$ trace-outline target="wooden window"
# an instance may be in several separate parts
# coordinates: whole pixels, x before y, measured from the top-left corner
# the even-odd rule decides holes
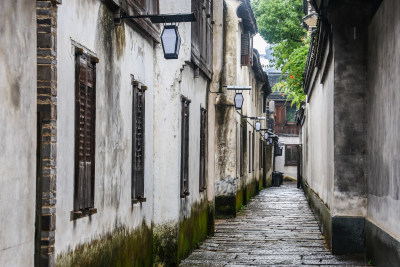
[[[145,13],[152,14],[158,14],[159,12],[159,1],[157,0],[136,0],[133,2],[136,2],[142,9],[143,10],[147,12]]]
[[[141,85],[133,80],[133,90],[132,113],[132,171],[131,194],[132,204],[146,201],[144,193],[144,182],[145,160],[145,91],[146,87]]]
[[[249,144],[248,159],[248,172],[251,173],[252,165],[252,150],[251,152],[252,144],[252,140],[251,131],[249,131],[248,140],[249,140]]]
[[[288,105],[286,107],[286,123],[295,123],[295,116],[296,110],[296,106],[292,106]]]
[[[95,143],[96,87],[96,64],[98,59],[83,53],[83,49],[77,49],[76,54],[75,77],[76,77],[75,92],[75,164],[74,187],[74,210],[71,214],[71,219],[75,219],[95,213],[94,204],[95,167]]]
[[[253,130],[252,137],[252,171],[256,170],[255,169],[255,166],[254,168],[255,164],[255,135]]]
[[[181,129],[181,190],[180,195],[182,199],[189,194],[189,106],[191,101],[186,98],[182,96],[181,101],[182,105],[181,124],[182,122]]]
[[[240,125],[240,135],[239,133],[240,141],[239,157],[239,161],[240,169],[239,167],[240,175],[241,176],[245,175],[244,174],[244,148],[245,144],[244,144],[246,137],[246,132],[244,131],[244,127],[241,123]]]
[[[213,28],[212,23],[213,9],[213,5],[212,0],[192,0],[191,4],[192,6],[192,11],[196,17],[196,22],[191,23],[191,45],[192,59],[195,64],[207,75],[211,78],[212,70],[212,63],[213,53],[212,38]]]
[[[296,145],[286,145],[285,148],[285,165],[290,166],[297,166],[297,152],[298,146]]]
[[[243,33],[241,36],[241,66],[252,66],[253,64],[253,42],[250,33]]]
[[[260,138],[259,143],[259,170],[261,170],[263,161],[263,155],[262,150],[263,146],[263,142]]]
[[[207,132],[207,110],[201,107],[200,112],[201,116],[200,121],[200,159],[199,188],[200,192],[204,191],[206,188],[206,160]]]

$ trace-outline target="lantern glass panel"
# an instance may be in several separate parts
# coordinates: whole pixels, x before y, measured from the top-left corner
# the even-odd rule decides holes
[[[234,101],[235,101],[235,107],[237,110],[241,110],[242,109],[243,101],[243,97],[242,93],[236,93]]]
[[[260,131],[261,127],[261,124],[258,120],[255,124],[256,131]]]
[[[164,57],[167,59],[177,59],[178,57],[181,41],[178,30],[177,26],[173,25],[168,25],[164,27],[164,29],[161,38],[162,43],[164,52]]]

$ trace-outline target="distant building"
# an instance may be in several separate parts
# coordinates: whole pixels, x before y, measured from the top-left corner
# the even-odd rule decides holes
[[[300,142],[299,137],[299,127],[295,121],[296,106],[294,105],[292,106],[290,102],[286,102],[287,97],[281,92],[272,92],[268,97],[268,101],[274,101],[275,108],[274,117],[274,130],[275,134],[279,136],[279,142],[283,145],[282,156],[277,156],[275,159],[275,170],[283,173],[288,176],[295,178],[297,177],[297,150]]]

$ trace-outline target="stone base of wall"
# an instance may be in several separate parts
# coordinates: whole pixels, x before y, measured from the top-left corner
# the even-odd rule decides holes
[[[308,185],[304,180],[302,185],[310,206],[314,213],[319,224],[321,231],[324,235],[327,242],[332,251],[332,253],[337,255],[344,254],[365,253],[365,221],[364,217],[354,217],[336,216],[332,217],[330,210],[312,189]]]
[[[366,255],[368,260],[371,260],[374,266],[400,266],[400,241],[396,239],[372,221],[368,219],[365,220],[366,244]]]
[[[73,251],[57,256],[55,266],[152,266],[153,257],[152,253],[153,237],[152,229],[148,227],[143,223],[141,227],[133,231],[129,231],[125,229],[119,229],[107,235],[102,238],[83,245],[79,246]]]
[[[247,204],[250,200],[252,198],[257,195],[263,186],[262,178],[258,182],[255,178],[253,181],[242,188],[237,190],[236,195],[222,196],[215,196],[215,217],[218,219],[229,218],[236,217],[237,212],[242,208],[242,206]]]

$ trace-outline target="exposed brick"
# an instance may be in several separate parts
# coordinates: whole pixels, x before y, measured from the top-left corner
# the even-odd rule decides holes
[[[36,4],[37,7],[46,8],[51,8],[52,6],[52,5],[51,1],[37,1]]]
[[[56,215],[54,214],[50,215],[42,215],[42,219],[41,220],[42,224],[41,226],[43,231],[54,231],[56,228]]]
[[[38,19],[37,21],[37,25],[52,25],[52,20],[47,18],[45,19]]]
[[[51,80],[52,78],[52,70],[51,65],[38,65],[37,68],[37,76],[38,80]]]
[[[38,14],[36,15],[48,15],[48,16],[52,15],[52,10],[50,9],[37,9],[36,13]]]

